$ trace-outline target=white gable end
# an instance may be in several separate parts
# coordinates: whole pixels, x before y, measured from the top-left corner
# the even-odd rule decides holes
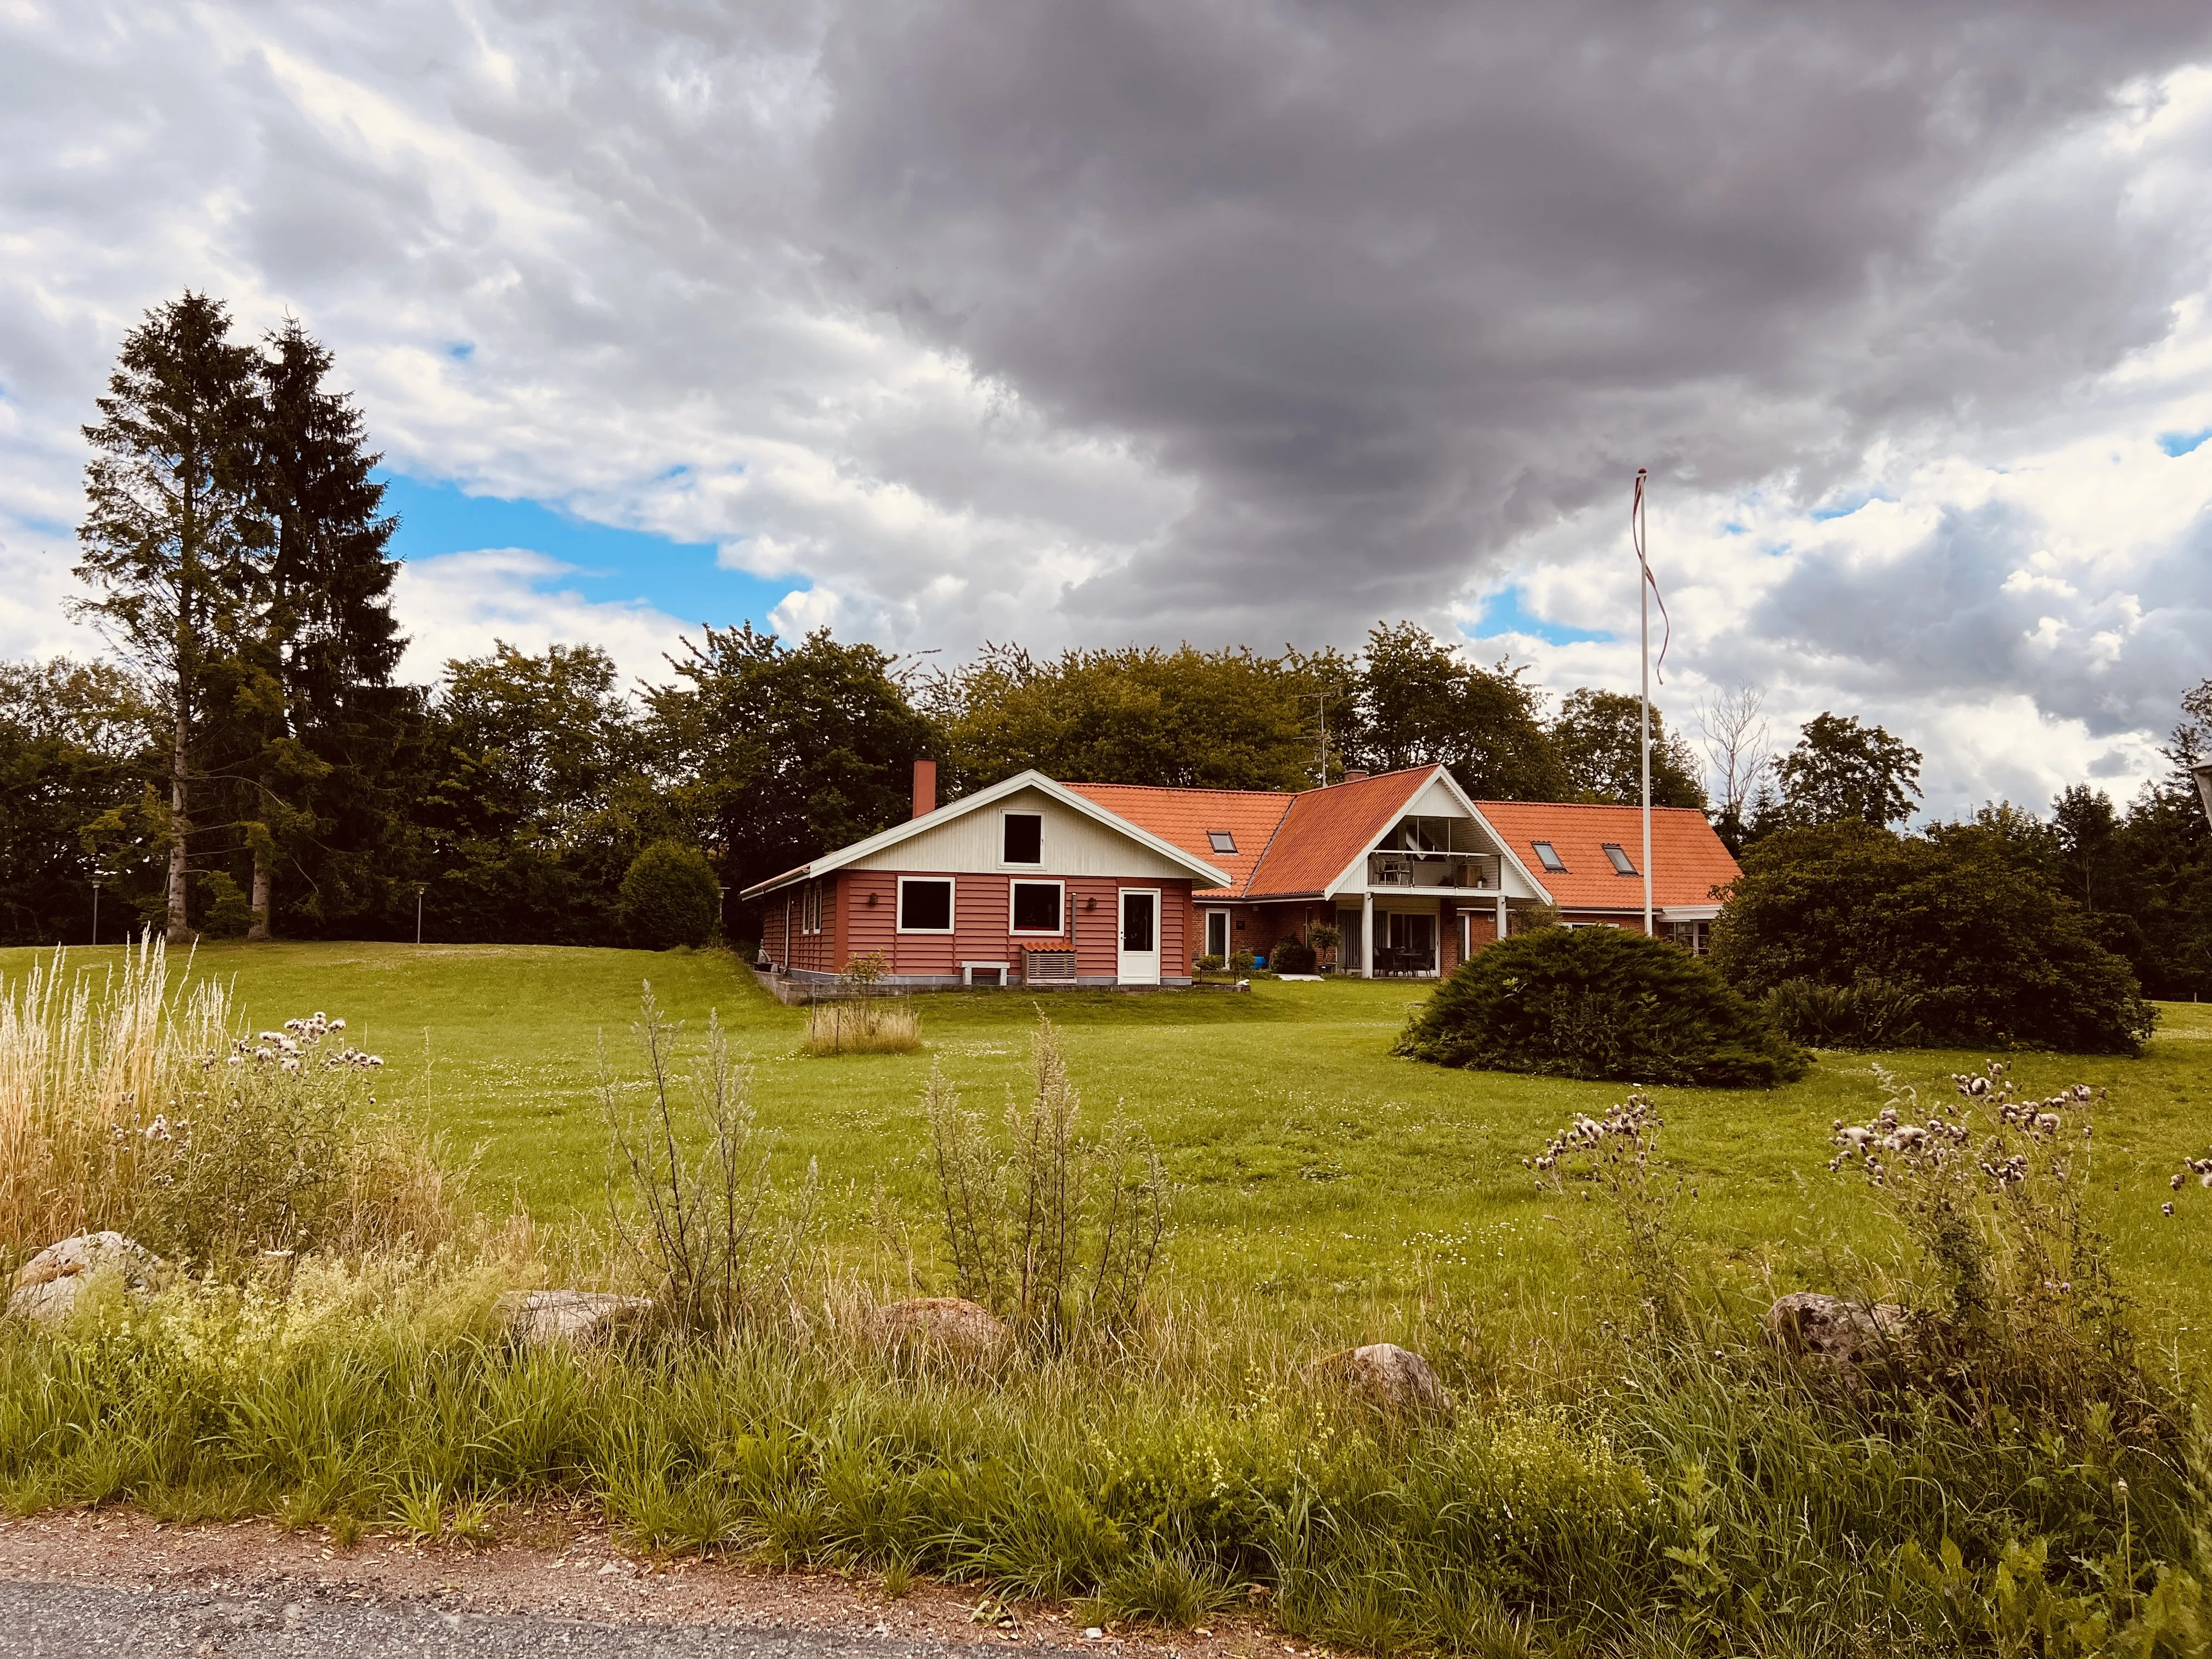
[[[893,845],[854,860],[848,867],[879,871],[994,873],[1189,879],[1192,872],[1139,841],[1074,810],[1035,788],[1024,788],[1000,800],[936,824],[921,828]],[[1002,858],[1005,815],[1011,812],[1036,814],[1042,820],[1042,861],[1036,865],[1009,865]]]

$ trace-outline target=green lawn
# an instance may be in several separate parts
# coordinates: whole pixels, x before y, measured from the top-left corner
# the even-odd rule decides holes
[[[921,1055],[807,1060],[794,1054],[804,1012],[780,1006],[724,955],[538,948],[234,944],[202,949],[194,969],[232,978],[241,1009],[257,1026],[319,1008],[348,1018],[349,1037],[385,1056],[381,1099],[440,1128],[460,1153],[481,1148],[477,1190],[501,1209],[517,1194],[541,1219],[598,1212],[604,1201],[604,1134],[593,1085],[601,1035],[619,1072],[637,1072],[628,1030],[643,978],[693,1030],[716,1008],[754,1066],[753,1102],[789,1176],[818,1158],[833,1218],[855,1248],[867,1237],[868,1195],[876,1182],[923,1213],[921,1085],[933,1064],[985,1106],[1024,1085],[1029,1028],[1040,1005],[1062,1026],[1072,1066],[1094,1121],[1120,1104],[1151,1127],[1180,1187],[1173,1273],[1185,1287],[1252,1297],[1328,1326],[1383,1334],[1430,1274],[1477,1301],[1583,1294],[1590,1210],[1538,1194],[1518,1161],[1570,1115],[1618,1099],[1620,1087],[1444,1071],[1389,1057],[1390,1042],[1419,991],[1389,983],[1255,984],[1252,994],[948,995],[924,998]],[[1662,1089],[1669,1151],[1698,1189],[1693,1223],[1730,1282],[1779,1290],[1821,1282],[1824,1250],[1869,1237],[1855,1183],[1825,1170],[1832,1120],[1866,1118],[1880,1103],[1873,1056],[1825,1054],[1806,1082],[1770,1093]],[[2022,1055],[2020,1073],[2038,1093],[2080,1079],[2112,1087],[2114,1102],[2100,1122],[2100,1193],[2155,1332],[2195,1354],[2212,1326],[2212,1194],[2189,1188],[2169,1220],[2159,1212],[2179,1158],[2212,1146],[2212,1007],[2166,1005],[2163,1033],[2139,1061]],[[1937,1090],[1980,1055],[1913,1051],[1879,1057],[1899,1078]],[[0,951],[0,975],[22,972],[33,953]]]

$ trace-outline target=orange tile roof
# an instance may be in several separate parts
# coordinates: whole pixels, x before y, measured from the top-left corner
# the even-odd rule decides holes
[[[1321,892],[1351,865],[1368,845],[1392,824],[1437,769],[1425,766],[1306,792],[1294,797],[1270,850],[1243,890],[1248,896],[1297,896]]]
[[[1640,871],[1642,854],[1641,811],[1634,805],[1480,801],[1474,804],[1522,863],[1564,908],[1641,909],[1643,877],[1617,874],[1602,848],[1607,842],[1620,846]],[[1653,809],[1653,902],[1661,906],[1712,904],[1711,890],[1735,880],[1740,869],[1701,811],[1692,809]],[[1564,873],[1544,869],[1532,843],[1540,840],[1551,842],[1567,867]]]
[[[1227,892],[1241,896],[1273,896],[1319,892],[1346,868],[1370,842],[1384,831],[1435,772],[1425,767],[1297,793],[1077,783],[1066,785],[1094,803],[1221,868],[1233,878]],[[1214,853],[1206,833],[1228,829],[1236,839],[1235,854]]]
[[[1230,891],[1241,893],[1297,796],[1278,792],[1222,790],[1068,782],[1064,787],[1231,876]],[[1212,830],[1228,830],[1235,839],[1235,853],[1215,852],[1207,836]]]

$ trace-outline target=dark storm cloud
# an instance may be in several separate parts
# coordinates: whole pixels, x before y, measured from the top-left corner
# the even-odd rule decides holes
[[[1816,488],[1879,428],[2003,422],[2161,335],[2197,256],[2168,222],[2130,221],[2118,168],[2022,179],[2008,173],[2080,122],[2110,112],[2117,88],[2188,59],[2212,34],[2203,5],[1467,5],[944,3],[858,9],[831,28],[823,65],[833,107],[812,148],[814,238],[853,289],[1073,426],[1127,434],[1197,486],[1194,507],[1159,544],[1070,598],[1078,624],[1108,632],[1171,614],[1201,637],[1292,625],[1341,635],[1348,619],[1432,606],[1516,536],[1611,492],[1643,461],[1721,489],[1795,468]]]

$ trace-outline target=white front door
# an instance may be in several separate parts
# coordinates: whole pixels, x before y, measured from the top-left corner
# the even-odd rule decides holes
[[[1159,984],[1162,975],[1160,935],[1160,890],[1124,889],[1120,891],[1120,942],[1117,977],[1124,984]]]

